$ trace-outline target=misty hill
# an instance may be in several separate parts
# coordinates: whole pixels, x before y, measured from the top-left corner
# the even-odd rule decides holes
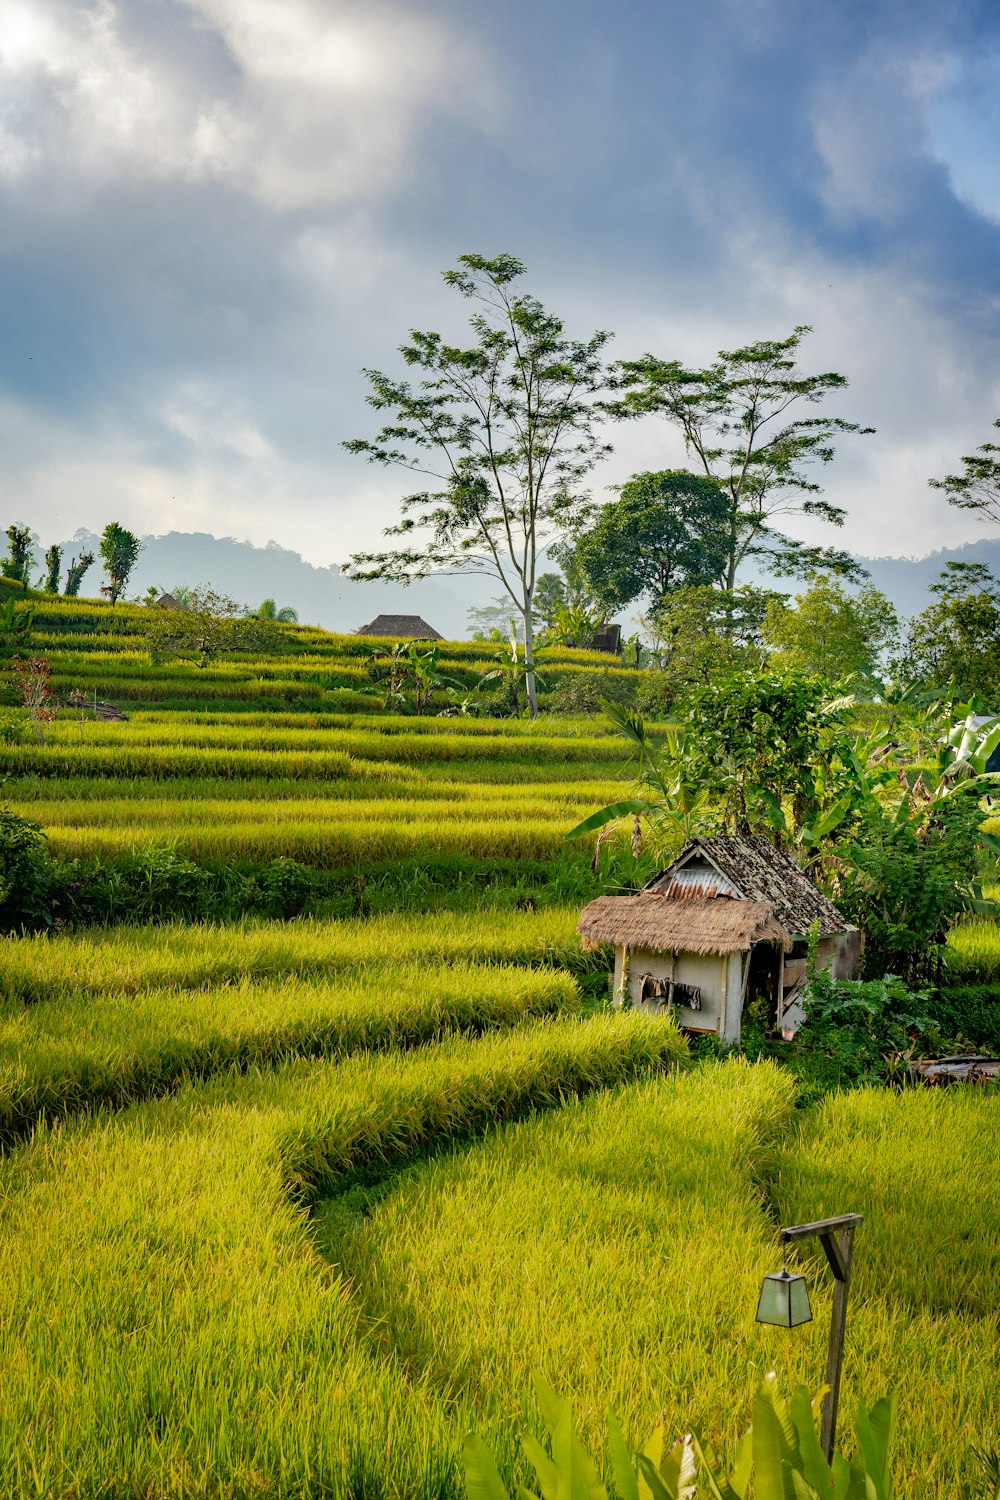
[[[208,534],[172,531],[161,537],[147,536],[129,586],[130,597],[143,594],[150,585],[168,591],[180,585],[209,585],[255,608],[264,598],[274,598],[279,606],[293,606],[303,624],[312,624],[349,634],[381,612],[419,614],[448,639],[467,636],[467,608],[489,596],[490,585],[469,577],[415,583],[408,586],[351,582],[335,565],[317,567],[273,541],[261,547],[229,537],[217,538]],[[101,580],[98,536],[81,529],[64,546],[64,566],[84,548],[93,551],[98,560],[87,575],[80,593],[95,596]]]
[[[352,632],[381,612],[419,614],[448,639],[468,636],[467,609],[489,602],[500,590],[491,580],[473,576],[448,576],[404,586],[349,581],[335,565],[317,567],[273,541],[261,547],[232,538],[172,531],[161,537],[147,537],[128,592],[141,595],[150,584],[167,591],[179,585],[209,584],[253,607],[269,596],[296,609],[302,622],[340,632]],[[1000,577],[1000,537],[991,537],[953,549],[942,549],[919,558],[858,558],[869,571],[873,583],[890,597],[901,616],[912,616],[929,604],[928,588],[948,561],[983,561]],[[82,529],[64,547],[64,564],[84,547],[98,553],[99,538]],[[83,594],[95,595],[100,581],[98,563],[85,578]],[[778,585],[792,593],[797,585],[785,579]]]

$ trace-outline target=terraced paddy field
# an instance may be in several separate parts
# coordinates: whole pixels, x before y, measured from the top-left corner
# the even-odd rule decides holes
[[[853,1091],[799,1110],[792,1075],[768,1063],[695,1062],[669,1019],[606,1012],[606,955],[582,953],[574,931],[581,901],[616,884],[615,868],[563,843],[566,827],[623,791],[623,749],[596,717],[510,721],[373,714],[358,641],[295,630],[286,656],[210,669],[153,666],[139,648],[142,611],[54,603],[38,616],[62,692],[81,685],[130,712],[120,724],[66,712],[38,744],[0,749],[8,806],[42,824],[78,903],[75,925],[0,942],[0,1493],[26,1498],[143,1497],[459,1500],[461,1438],[473,1424],[485,1434],[509,1479],[525,1476],[517,1434],[540,1426],[530,1390],[536,1369],[572,1397],[585,1435],[596,1440],[610,1402],[635,1440],[663,1410],[670,1432],[696,1427],[724,1453],[747,1424],[754,1387],[769,1368],[817,1389],[823,1366],[830,1289],[824,1267],[807,1258],[816,1321],[791,1335],[753,1322],[761,1276],[779,1266],[775,1226],[852,1209],[866,1214],[856,1247],[843,1411],[892,1387],[901,1393],[899,1496],[945,1498],[967,1493],[978,1449],[1000,1448],[997,1286],[1000,1282],[1000,1105],[988,1092]],[[205,920],[203,876],[219,882],[242,870],[244,920]],[[982,984],[992,939],[973,924],[953,938],[955,974]],[[264,895],[301,880],[307,916],[263,921]],[[112,893],[122,893],[98,926],[80,920],[90,886]],[[446,646],[458,671],[483,648]],[[564,653],[566,673],[594,669],[586,654]],[[341,711],[354,692],[366,711]]]

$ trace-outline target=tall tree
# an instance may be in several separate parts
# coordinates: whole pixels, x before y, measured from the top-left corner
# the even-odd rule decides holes
[[[698,585],[719,582],[728,562],[727,497],[715,479],[681,470],[638,473],[621,486],[619,498],[605,507],[594,525],[580,536],[576,550],[582,569],[602,606],[611,613],[621,609],[643,595],[648,595],[654,610],[669,591],[683,584]]]
[[[809,474],[811,465],[832,461],[836,435],[874,431],[828,414],[788,416],[794,408],[814,407],[847,385],[845,376],[831,371],[807,376],[797,369],[798,349],[810,327],[803,325],[782,341],[763,340],[732,351],[721,350],[715,363],[703,369],[688,369],[680,360],[665,361],[650,354],[617,365],[617,379],[624,394],[610,409],[623,419],[656,414],[678,431],[703,473],[718,482],[727,496],[727,555],[722,584],[734,590],[741,565],[754,558],[778,575],[801,576],[820,569],[855,577],[862,571],[848,553],[835,549],[807,545],[785,534],[775,525],[779,518],[809,516],[842,526],[846,512],[820,497],[820,486]]]
[[[95,560],[93,552],[84,550],[78,556],[71,559],[67,572],[64,588],[64,597],[77,597],[84,576]]]
[[[446,284],[479,306],[469,320],[474,340],[466,347],[451,345],[436,332],[413,332],[399,352],[419,377],[417,384],[366,369],[371,388],[368,403],[389,418],[375,438],[349,441],[344,446],[378,464],[398,466],[429,477],[434,485],[402,499],[402,519],[384,534],[409,538],[416,544],[383,553],[354,555],[349,566],[352,577],[408,582],[438,571],[482,572],[498,580],[522,625],[526,693],[532,717],[537,714],[533,636],[533,609],[540,552],[584,506],[579,483],[607,449],[598,438],[599,396],[608,383],[602,353],[610,335],[599,331],[583,342],[567,338],[562,321],[515,285],[526,269],[514,256],[460,256],[458,269],[443,273]]]
[[[4,576],[24,585],[29,584],[34,539],[30,528],[12,524],[5,530],[8,543],[8,553],[0,565]]]
[[[45,585],[46,592],[58,594],[63,550],[58,544],[52,544],[45,553],[46,576]]]
[[[1000,584],[985,564],[949,564],[931,588],[937,599],[912,620],[901,667],[904,673],[940,686],[953,684],[961,694],[981,694],[992,709],[1000,703]]]
[[[142,547],[141,541],[132,533],[115,521],[107,525],[102,534],[100,553],[109,583],[102,589],[114,607],[126,586]]]
[[[839,580],[818,576],[811,579],[807,590],[795,597],[794,609],[778,598],[769,603],[762,630],[765,643],[778,653],[774,666],[817,674],[833,683],[855,674],[873,674],[898,637],[899,624],[895,609],[887,596],[869,583],[853,594],[844,589]]]
[[[986,441],[973,454],[962,456],[963,470],[961,474],[950,474],[941,479],[930,479],[930,485],[945,492],[949,502],[956,507],[978,511],[994,522],[1000,522],[1000,445]],[[1000,418],[992,424],[1000,429]]]

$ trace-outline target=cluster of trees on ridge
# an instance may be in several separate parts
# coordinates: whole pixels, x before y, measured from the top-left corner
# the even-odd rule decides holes
[[[837,438],[874,431],[826,410],[827,399],[848,384],[839,372],[804,373],[797,363],[808,326],[797,326],[789,336],[724,351],[700,370],[653,354],[609,363],[604,355],[611,335],[600,330],[581,340],[568,337],[562,320],[515,285],[526,269],[515,257],[469,254],[443,275],[445,283],[474,304],[469,345],[453,345],[435,331],[413,331],[399,350],[414,380],[368,369],[369,403],[385,420],[374,437],[349,440],[344,447],[376,464],[409,470],[419,487],[402,499],[400,521],[385,532],[399,543],[382,552],[356,553],[346,568],[351,577],[407,583],[442,570],[484,573],[499,582],[504,595],[491,614],[513,614],[520,626],[527,699],[537,713],[535,637],[539,622],[561,608],[595,612],[604,619],[640,598],[648,600],[648,619],[668,637],[680,612],[721,619],[730,640],[748,628],[759,633],[769,610],[773,637],[794,627],[779,616],[781,596],[739,583],[747,564],[776,576],[860,582],[864,572],[848,552],[802,543],[782,529],[794,517],[812,517],[842,527],[846,512],[823,498],[815,469],[833,460]],[[603,434],[608,424],[656,415],[681,439],[694,467],[636,474],[620,486],[616,500],[601,508],[587,491],[586,477],[611,450]],[[951,502],[1000,519],[1000,448],[988,443],[964,461],[964,472],[935,482]],[[940,586],[939,614],[997,611],[996,584],[950,572]],[[863,591],[856,608],[884,648],[893,632],[888,600]],[[914,648],[938,656],[947,649],[930,622]],[[539,570],[544,553],[558,557],[564,578]]]

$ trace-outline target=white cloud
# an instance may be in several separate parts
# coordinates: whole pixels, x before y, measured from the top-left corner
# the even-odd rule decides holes
[[[12,179],[35,168],[102,179],[131,175],[224,183],[280,211],[320,207],[376,196],[400,178],[424,121],[434,115],[482,128],[497,123],[498,90],[482,55],[431,18],[403,8],[304,0],[187,0],[169,52],[136,34],[124,6],[108,0],[82,7],[67,0],[6,0],[0,40],[0,77],[7,100],[0,119],[0,173]]]

